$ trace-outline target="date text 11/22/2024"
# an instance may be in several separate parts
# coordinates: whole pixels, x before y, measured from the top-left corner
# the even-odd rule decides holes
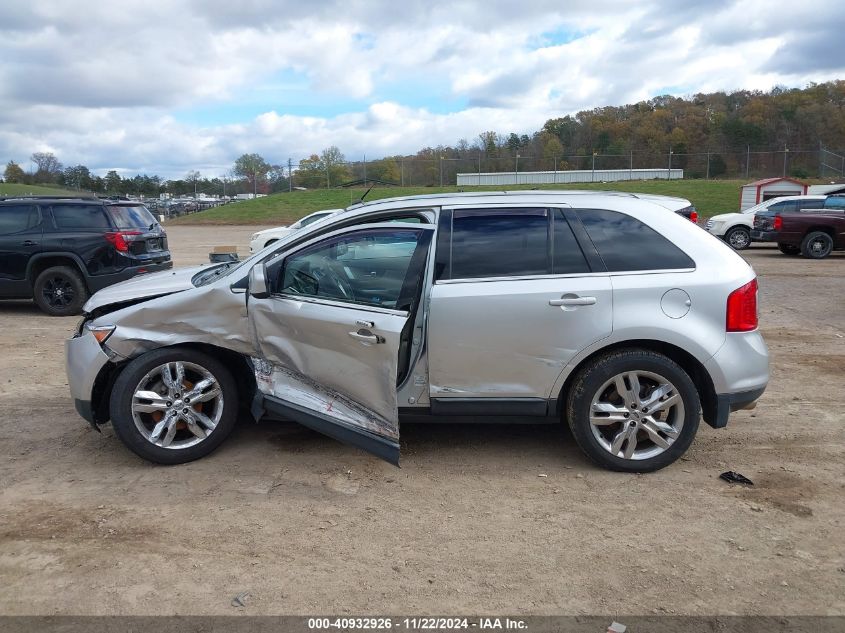
[[[463,617],[419,617],[401,618],[379,617],[346,617],[342,618],[308,618],[308,630],[385,630],[396,629],[413,631],[418,630],[466,630],[470,629],[485,630],[527,630],[527,621],[519,619],[488,617],[482,617],[475,619]]]

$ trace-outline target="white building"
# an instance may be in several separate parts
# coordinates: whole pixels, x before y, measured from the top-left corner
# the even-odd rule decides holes
[[[672,179],[683,179],[684,169],[653,168],[655,169],[606,169],[584,170],[548,171],[502,172],[457,173],[457,186],[488,185],[565,184],[570,183],[609,182],[639,180]]]

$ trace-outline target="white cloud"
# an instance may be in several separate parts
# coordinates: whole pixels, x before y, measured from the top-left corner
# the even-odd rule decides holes
[[[684,93],[803,84],[842,76],[845,64],[839,41],[845,6],[837,0],[809,0],[799,7],[788,0],[656,0],[648,4],[611,0],[540,0],[531,3],[410,0],[402,4],[361,0],[281,3],[269,0],[152,2],[137,0],[109,4],[55,0],[10,1],[0,6],[0,159],[25,161],[32,151],[50,150],[66,163],[178,176],[195,167],[208,174],[222,173],[240,153],[257,151],[273,161],[296,160],[334,143],[351,158],[407,152],[473,137],[484,130],[531,132],[548,118],[587,108],[646,99],[670,89]],[[438,99],[467,105],[458,111],[443,114]],[[202,110],[226,109],[225,121],[210,119]],[[304,84],[291,91],[288,76],[299,77]]]

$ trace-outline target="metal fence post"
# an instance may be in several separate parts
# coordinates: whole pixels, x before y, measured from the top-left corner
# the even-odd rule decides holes
[[[747,181],[748,177],[749,179],[750,167],[750,145],[747,145],[746,169],[745,177]]]
[[[708,150],[706,161],[707,159],[706,168],[706,179],[709,180],[710,176],[710,153]]]

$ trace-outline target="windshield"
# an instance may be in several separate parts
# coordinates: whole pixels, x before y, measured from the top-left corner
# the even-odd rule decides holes
[[[321,213],[319,214],[315,214],[306,217],[299,221],[299,226],[304,227],[325,217],[330,214],[326,213]]]
[[[121,205],[119,206],[107,206],[108,211],[117,228],[122,229],[149,229],[158,224],[156,220],[144,205]]]

